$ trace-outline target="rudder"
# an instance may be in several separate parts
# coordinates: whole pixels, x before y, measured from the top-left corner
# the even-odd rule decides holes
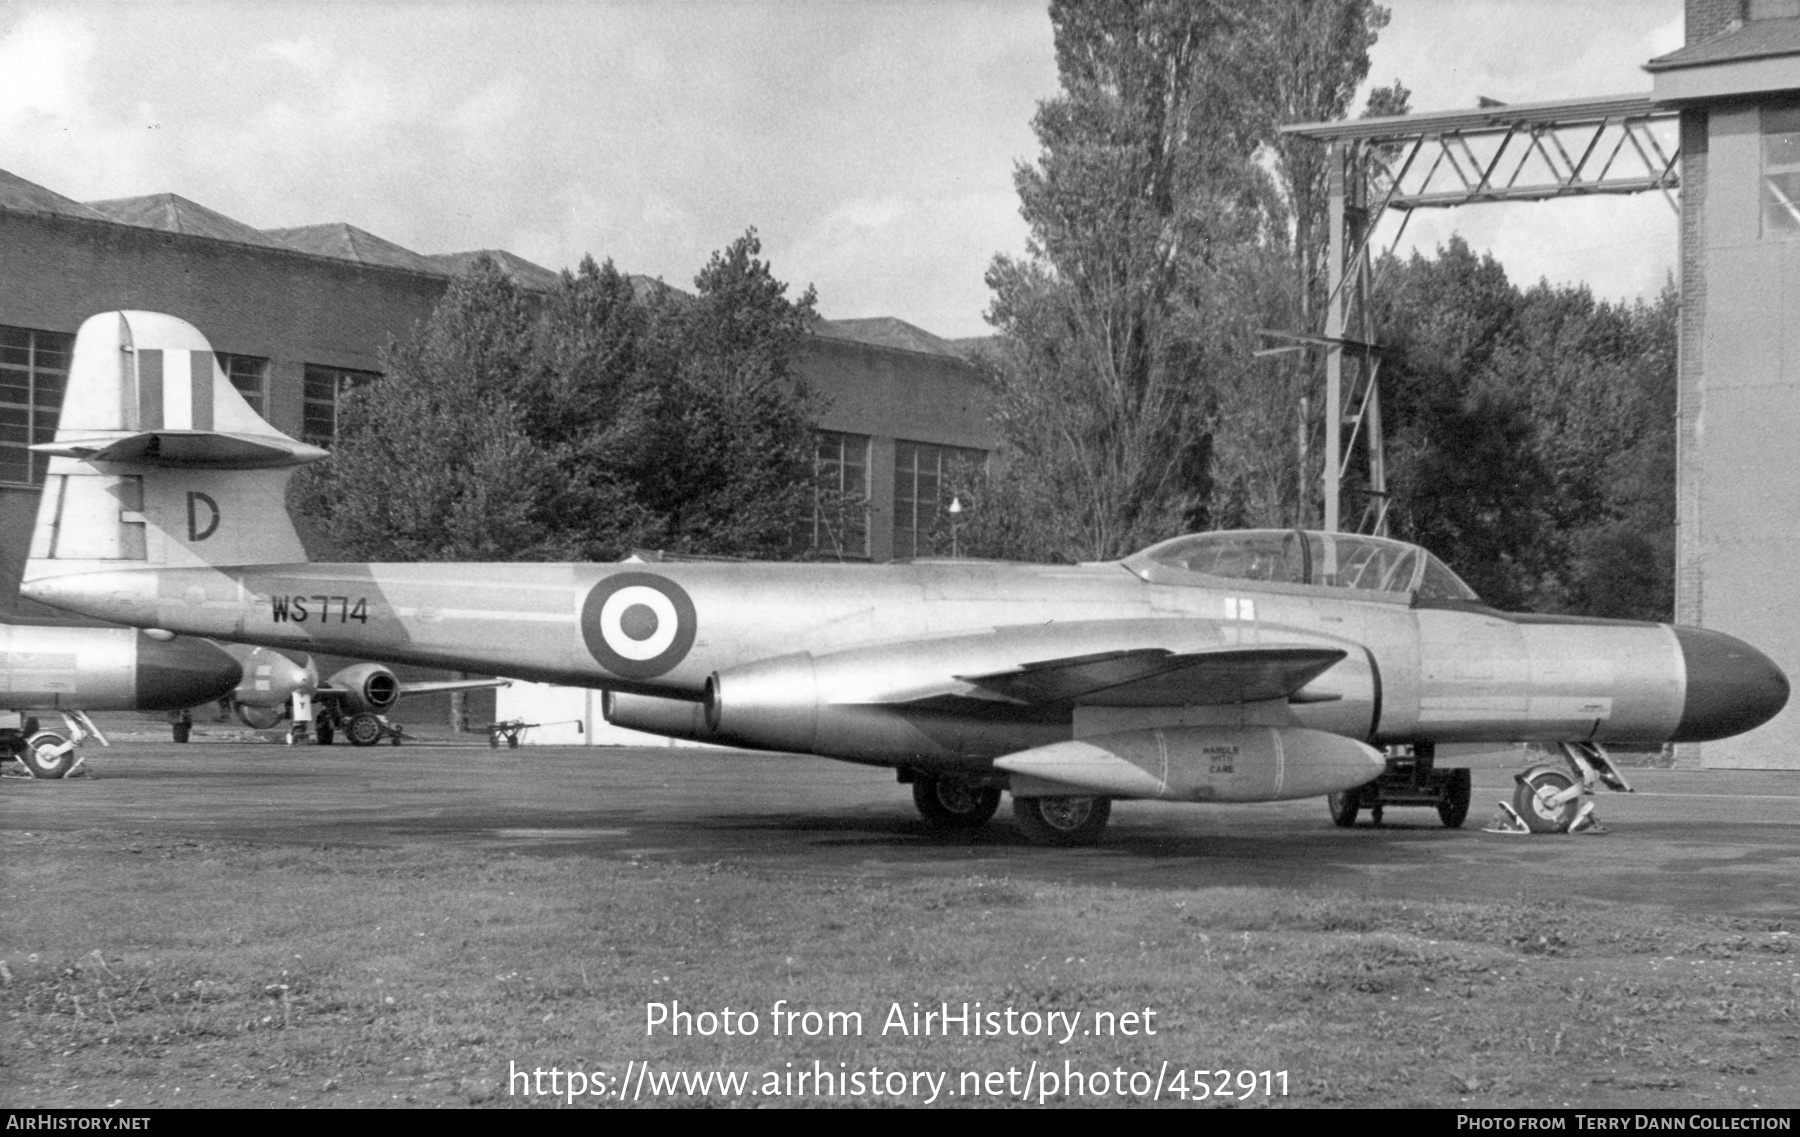
[[[206,337],[185,321],[160,313],[121,311],[91,316],[78,332],[55,440],[31,448],[51,455],[24,579],[130,567],[172,567],[301,562],[306,556],[285,507],[286,486],[299,466],[327,457],[326,452],[280,433],[254,412],[224,374]]]

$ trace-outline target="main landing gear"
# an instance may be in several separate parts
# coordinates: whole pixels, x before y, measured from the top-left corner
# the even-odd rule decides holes
[[[1608,832],[1595,815],[1594,791],[1597,783],[1619,792],[1634,792],[1600,744],[1587,742],[1558,744],[1569,769],[1565,770],[1549,764],[1539,764],[1515,775],[1515,790],[1511,804],[1502,801],[1494,819],[1485,829],[1490,833],[1566,833],[1601,834]]]
[[[897,770],[898,780],[912,785],[914,802],[930,829],[947,832],[977,829],[987,823],[996,813],[1002,797],[1002,783],[997,779],[933,773],[911,768]],[[1087,845],[1098,841],[1110,818],[1111,799],[1102,797],[1021,797],[1013,795],[1013,813],[1021,832],[1034,844],[1059,847]]]

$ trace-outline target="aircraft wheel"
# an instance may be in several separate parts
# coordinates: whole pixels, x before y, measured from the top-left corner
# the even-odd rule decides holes
[[[346,738],[355,746],[369,746],[378,742],[383,734],[382,723],[377,715],[367,712],[361,712],[350,718],[344,725]]]
[[[34,777],[42,779],[59,779],[65,777],[75,764],[76,758],[75,747],[60,735],[49,731],[44,731],[31,736],[21,759]]]
[[[1570,788],[1575,783],[1569,775],[1553,769],[1542,769],[1529,773],[1518,780],[1514,796],[1514,807],[1533,833],[1550,833],[1565,832],[1574,819],[1579,809],[1579,798],[1574,798],[1555,806],[1549,805],[1548,800]]]
[[[1327,795],[1327,802],[1330,815],[1335,825],[1348,828],[1354,825],[1361,807],[1360,796],[1360,786],[1349,790],[1336,792]]]
[[[172,739],[176,743],[189,743],[191,734],[192,724],[188,722],[176,722],[171,724]]]
[[[935,829],[972,829],[983,825],[997,812],[1002,792],[996,787],[975,785],[955,777],[930,775],[919,773],[912,784],[915,804],[929,825]]]
[[[1015,819],[1026,837],[1034,844],[1063,847],[1085,845],[1097,842],[1110,817],[1111,799],[1102,797],[1036,797],[1022,798],[1015,796],[1013,802]]]
[[[1472,774],[1469,768],[1455,768],[1443,772],[1447,775],[1444,800],[1437,806],[1443,826],[1447,828],[1460,828],[1465,822],[1472,801]]]

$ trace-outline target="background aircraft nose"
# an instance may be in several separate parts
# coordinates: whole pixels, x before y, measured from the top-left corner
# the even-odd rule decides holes
[[[1671,741],[1709,741],[1730,737],[1750,730],[1774,717],[1786,704],[1790,691],[1788,678],[1771,660],[1749,645],[1727,634],[1692,627],[1674,626],[1674,631],[1683,651],[1686,676],[1686,694],[1682,717]]]
[[[137,637],[136,697],[140,710],[170,710],[198,705],[220,697],[235,688],[242,676],[241,666],[230,655],[208,641],[186,637],[161,640],[140,633]]]

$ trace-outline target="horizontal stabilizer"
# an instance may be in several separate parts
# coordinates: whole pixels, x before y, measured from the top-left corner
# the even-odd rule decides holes
[[[1010,699],[1029,704],[1057,703],[1096,706],[1190,706],[1256,702],[1290,697],[1348,654],[1341,649],[1288,645],[1227,646],[1180,654],[1161,649],[1132,649],[1029,663],[1011,671],[958,677],[965,682]]]
[[[78,459],[93,464],[109,464],[161,468],[240,470],[279,468],[309,464],[329,456],[324,449],[277,435],[231,434],[207,431],[161,430],[120,435],[112,434],[89,438],[62,439],[29,447],[35,452]]]

